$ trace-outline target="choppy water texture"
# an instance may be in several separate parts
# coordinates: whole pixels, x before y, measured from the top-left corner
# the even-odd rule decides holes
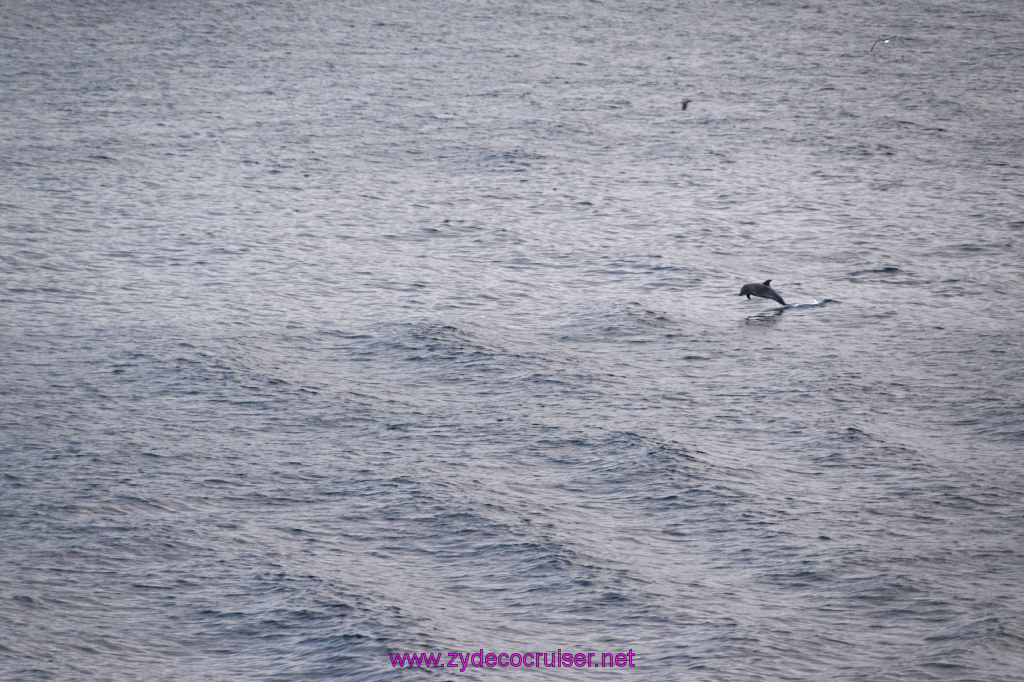
[[[397,2],[37,2],[4,2],[0,46],[0,448],[0,667],[4,679],[582,679],[1017,679],[1024,670],[1024,144],[1024,10],[1019,2]],[[635,651],[636,669],[394,672],[388,651],[556,651]],[[791,307],[736,296],[742,283],[770,278]]]

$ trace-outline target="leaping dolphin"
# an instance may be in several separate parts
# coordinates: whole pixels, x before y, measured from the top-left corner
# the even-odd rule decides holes
[[[756,283],[749,283],[744,285],[741,289],[739,295],[746,295],[749,301],[751,296],[755,296],[773,300],[782,305],[786,305],[782,297],[775,291],[771,288],[770,284],[771,280],[767,280],[760,284]]]

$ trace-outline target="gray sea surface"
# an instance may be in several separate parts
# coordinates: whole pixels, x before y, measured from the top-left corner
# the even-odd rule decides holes
[[[1008,0],[894,2],[521,0],[517,2],[1,0],[0,17],[0,680],[376,680],[621,679],[654,680],[1020,680],[1024,667],[1024,4]],[[538,664],[450,667],[448,652],[519,653],[633,652],[633,667],[551,668]],[[770,279],[789,305],[737,296],[742,284]],[[443,652],[440,669],[397,667],[391,654]]]

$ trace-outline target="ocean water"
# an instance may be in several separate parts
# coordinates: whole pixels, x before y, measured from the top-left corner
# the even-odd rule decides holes
[[[565,2],[75,1],[2,2],[0,78],[0,680],[362,680],[629,679],[662,680],[1015,680],[1024,676],[1024,13],[1021,2]],[[536,666],[395,669],[390,653],[450,652],[557,652],[633,652],[633,667],[575,669]],[[769,279],[791,306],[736,296],[743,283]]]

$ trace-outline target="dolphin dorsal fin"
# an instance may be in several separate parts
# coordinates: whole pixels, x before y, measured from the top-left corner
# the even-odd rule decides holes
[[[770,286],[770,282],[773,280],[771,280],[770,279],[763,282],[763,286],[767,286],[766,287]]]

